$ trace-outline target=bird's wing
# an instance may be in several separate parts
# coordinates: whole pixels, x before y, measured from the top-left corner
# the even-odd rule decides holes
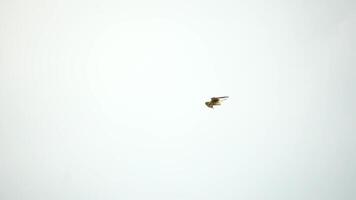
[[[219,97],[215,97],[215,98],[222,99],[229,98],[229,96],[223,96]]]
[[[213,108],[213,105],[210,104],[210,102],[205,102],[205,105],[210,108]]]

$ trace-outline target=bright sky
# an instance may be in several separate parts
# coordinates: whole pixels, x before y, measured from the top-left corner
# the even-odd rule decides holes
[[[312,0],[294,1],[271,0],[234,1],[220,0],[160,1],[154,0],[98,1],[76,0],[60,1],[30,0],[0,1],[0,199],[5,200],[144,200],[199,200],[303,200],[356,200],[356,55],[356,0]],[[231,96],[223,105],[213,110],[203,105],[211,96]]]

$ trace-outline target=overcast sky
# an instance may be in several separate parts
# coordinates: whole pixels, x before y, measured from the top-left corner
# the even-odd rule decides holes
[[[191,0],[187,1],[141,0],[96,1],[80,0],[57,1],[35,0],[1,0],[0,8],[0,200],[9,200],[198,200],[356,200],[356,0],[279,0],[263,1]],[[220,108],[209,109],[204,104],[211,96],[231,96]]]

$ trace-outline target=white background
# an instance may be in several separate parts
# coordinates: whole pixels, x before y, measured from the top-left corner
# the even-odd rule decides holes
[[[352,0],[246,1],[195,0],[191,1],[89,1],[1,0],[0,5],[0,200],[80,200],[101,199],[139,200],[143,199],[162,200],[234,200],[238,199],[265,200],[356,200],[356,56],[356,2]],[[203,105],[210,96],[231,96],[222,106],[212,110]]]

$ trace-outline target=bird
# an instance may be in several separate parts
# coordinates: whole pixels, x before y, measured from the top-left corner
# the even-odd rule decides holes
[[[212,97],[210,100],[210,101],[205,102],[205,105],[208,107],[213,109],[215,105],[216,106],[221,105],[221,102],[227,99],[229,97],[227,96],[222,96],[220,97]]]

